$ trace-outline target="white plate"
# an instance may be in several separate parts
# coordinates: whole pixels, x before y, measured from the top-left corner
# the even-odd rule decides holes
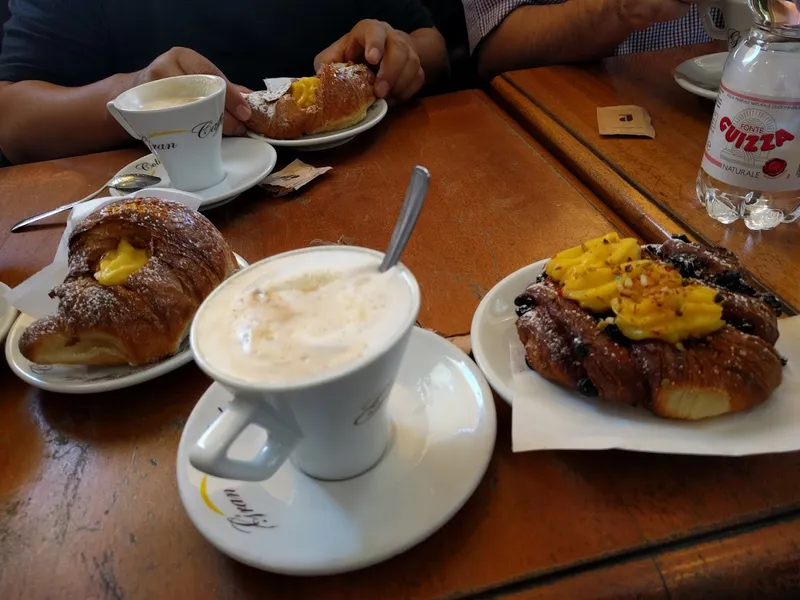
[[[227,174],[225,179],[218,184],[204,190],[192,192],[204,199],[199,209],[204,211],[221,206],[232,200],[245,191],[255,186],[271,173],[276,163],[277,157],[275,149],[268,144],[246,138],[222,138],[222,161]],[[133,173],[154,175],[162,179],[158,187],[167,188],[171,187],[171,182],[162,164],[152,153],[124,166],[115,176]],[[111,188],[109,196],[122,196],[126,193]]]
[[[727,51],[698,57],[686,61],[677,67],[673,72],[673,76],[677,84],[684,89],[696,95],[712,100],[716,100],[720,85],[725,63],[728,57]]]
[[[153,364],[139,367],[123,366],[104,367],[53,365],[38,365],[27,360],[19,351],[19,340],[23,332],[35,319],[22,313],[15,321],[6,341],[5,352],[8,363],[14,373],[32,386],[48,391],[73,394],[98,393],[129,387],[155,378],[170,372],[186,364],[192,360],[188,336],[183,342],[178,352],[173,356]],[[237,261],[243,269],[249,263],[236,254]]]
[[[368,109],[366,118],[356,125],[336,131],[305,136],[297,139],[283,140],[272,139],[251,131],[246,132],[250,138],[263,141],[277,147],[287,147],[305,150],[324,150],[341,145],[351,140],[357,135],[374,127],[384,118],[388,110],[388,105],[385,100],[379,99]]]
[[[478,307],[472,322],[471,337],[473,354],[494,390],[510,404],[513,398],[512,349],[520,350],[515,359],[524,370],[526,398],[515,404],[512,425],[514,451],[566,449],[619,449],[657,453],[736,456],[753,454],[794,451],[800,448],[800,404],[796,401],[800,390],[800,317],[778,320],[781,335],[775,349],[789,361],[783,372],[783,382],[769,400],[749,411],[693,422],[663,419],[641,408],[619,405],[581,396],[576,392],[554,384],[523,367],[524,353],[516,332],[514,300],[542,273],[548,259],[524,267],[506,277],[488,292]]]
[[[477,367],[466,355],[448,341],[428,331],[415,329],[388,404],[395,430],[388,452],[377,466],[359,477],[339,482],[319,481],[299,472],[287,461],[272,478],[259,483],[224,480],[204,475],[189,465],[187,453],[231,398],[231,394],[216,382],[203,395],[186,424],[178,450],[177,475],[180,498],[194,525],[219,550],[237,560],[262,570],[295,575],[318,575],[338,573],[362,568],[395,556],[430,536],[450,519],[470,497],[486,471],[495,443],[496,417],[491,392]],[[251,456],[264,434],[249,428],[231,449],[232,457]]]
[[[515,324],[517,319],[513,300],[523,292],[543,271],[548,258],[522,268],[508,276],[497,284],[484,296],[473,317],[470,335],[473,355],[494,390],[511,405],[513,395],[512,388],[512,375],[509,351],[511,343],[518,338]]]
[[[0,342],[2,342],[15,320],[17,315],[17,310],[6,301],[4,295],[10,288],[4,283],[0,282]]]

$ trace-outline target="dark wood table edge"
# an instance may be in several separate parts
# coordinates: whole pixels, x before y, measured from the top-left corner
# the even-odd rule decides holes
[[[491,84],[491,96],[498,104],[520,123],[523,128],[568,168],[593,192],[615,212],[646,242],[659,242],[674,234],[683,234],[694,240],[713,245],[709,239],[683,221],[637,185],[604,158],[586,139],[520,88],[512,79],[510,74],[506,73],[494,79]],[[793,306],[752,273],[752,277],[760,287],[776,296],[782,304],[786,313],[790,315],[797,314]]]
[[[603,556],[530,573],[518,578],[484,588],[445,596],[440,600],[485,600],[501,598],[537,588],[559,583],[574,577],[642,560],[654,561],[659,557],[676,551],[685,550],[708,543],[731,540],[743,535],[767,530],[780,525],[795,522],[800,525],[800,507],[773,512],[755,519],[732,522],[720,528],[710,527],[682,537],[649,544],[645,543],[617,552],[612,552]]]

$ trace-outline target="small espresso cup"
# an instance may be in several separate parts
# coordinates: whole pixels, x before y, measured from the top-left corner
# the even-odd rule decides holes
[[[701,21],[708,35],[714,39],[727,41],[729,51],[734,50],[742,39],[746,38],[753,24],[754,19],[753,14],[747,0],[702,0],[698,5]],[[720,28],[715,24],[710,12],[712,8],[718,9],[723,14],[724,27]]]
[[[224,114],[226,83],[221,77],[210,75],[184,75],[153,81],[133,88],[121,94],[107,105],[109,112],[131,136],[144,142],[163,164],[174,188],[185,191],[197,191],[214,186],[226,178],[221,155],[222,126]]]
[[[359,247],[321,246],[280,254],[255,263],[226,281],[206,299],[198,311],[191,328],[191,345],[195,360],[202,370],[234,395],[233,399],[190,450],[189,461],[196,469],[213,476],[244,481],[260,481],[271,477],[288,458],[306,475],[325,480],[343,480],[362,474],[378,463],[389,445],[392,429],[387,406],[387,401],[398,373],[420,307],[420,290],[412,273],[400,263],[396,267],[408,294],[407,311],[397,318],[395,327],[369,353],[333,372],[313,374],[303,379],[279,384],[260,383],[232,378],[203,354],[197,326],[204,318],[204,312],[211,309],[218,315],[227,313],[215,301],[223,289],[251,271],[261,269],[270,263],[304,254],[319,254],[329,252],[353,252],[374,259],[376,269],[384,254]],[[227,455],[231,447],[250,424],[266,430],[268,436],[259,451],[249,460],[234,459]],[[213,342],[218,320],[216,315],[210,322],[216,324],[200,333]]]

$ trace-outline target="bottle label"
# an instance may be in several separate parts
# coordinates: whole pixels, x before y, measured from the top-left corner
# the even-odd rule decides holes
[[[786,101],[741,94],[731,90],[723,84],[720,88],[701,166],[705,172],[726,184],[755,191],[787,191],[800,190],[800,101]]]

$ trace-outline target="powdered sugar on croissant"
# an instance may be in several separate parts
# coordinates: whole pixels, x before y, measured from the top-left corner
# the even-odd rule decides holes
[[[347,63],[335,63],[321,66],[317,76],[292,80],[287,88],[285,79],[278,81],[267,89],[244,95],[252,110],[252,115],[246,124],[249,129],[272,139],[294,139],[306,135],[338,130],[355,125],[365,118],[369,107],[375,102],[373,90],[375,77],[366,66]]]
[[[153,198],[140,198],[109,204],[93,212],[76,226],[69,239],[69,272],[63,283],[49,294],[59,300],[58,312],[35,322],[25,330],[19,342],[20,351],[27,359],[40,364],[139,365],[153,362],[175,353],[187,332],[197,308],[216,286],[237,269],[235,256],[217,229],[201,214],[181,204]]]

